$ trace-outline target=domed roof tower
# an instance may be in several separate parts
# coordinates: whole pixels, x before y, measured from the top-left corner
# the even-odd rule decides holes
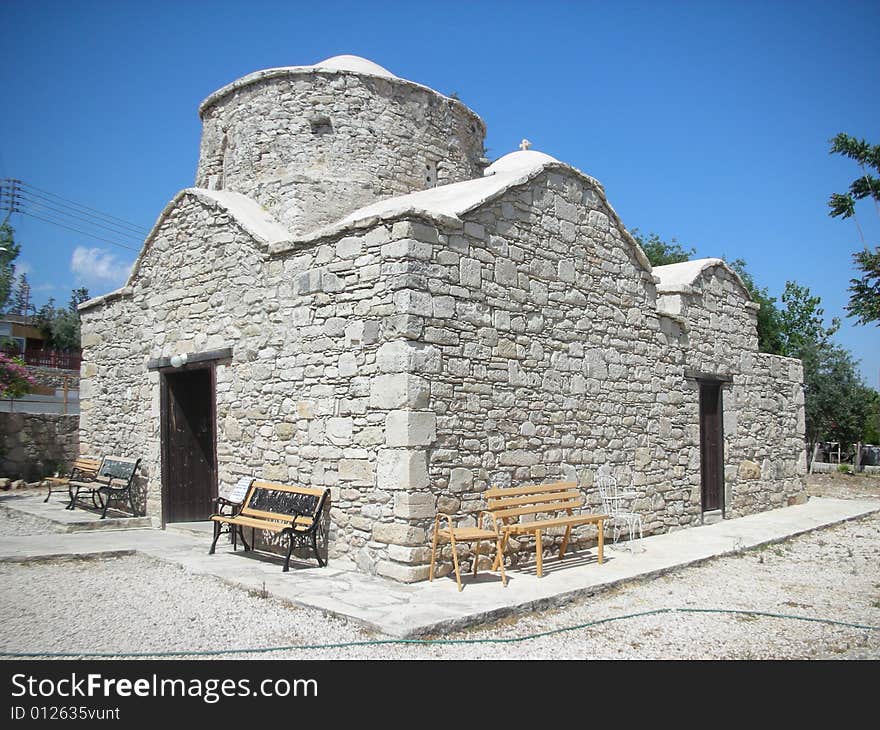
[[[464,104],[422,85],[399,78],[376,63],[354,56],[337,56],[311,66],[276,68],[252,73],[216,91],[202,103],[199,110],[203,127],[196,185],[203,188],[238,192],[252,197],[294,233],[305,234],[377,200],[481,176],[485,124]]]

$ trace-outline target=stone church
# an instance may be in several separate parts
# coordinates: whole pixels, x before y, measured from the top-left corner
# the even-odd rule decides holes
[[[631,506],[642,514],[646,533],[663,532],[803,501],[805,468],[802,369],[799,361],[757,352],[756,309],[740,279],[721,259],[706,259],[654,268],[614,211],[597,179],[526,146],[491,163],[483,157],[485,125],[466,105],[361,58],[341,55],[311,66],[272,68],[245,76],[210,95],[199,108],[203,129],[195,187],[181,190],[161,212],[123,288],[82,305],[81,453],[141,456],[140,489],[143,508],[156,524],[207,519],[213,498],[244,476],[331,488],[329,555],[348,558],[361,570],[408,582],[428,577],[430,526],[437,511],[464,514],[482,508],[481,493],[490,486],[576,479],[591,504],[599,505],[592,478],[601,467],[639,495]],[[595,540],[595,528],[586,527],[580,540]]]

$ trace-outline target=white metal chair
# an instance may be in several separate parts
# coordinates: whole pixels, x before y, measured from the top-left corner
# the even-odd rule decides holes
[[[611,518],[604,524],[614,526],[614,540],[615,546],[621,533],[626,528],[629,537],[627,549],[634,552],[636,531],[640,541],[643,536],[642,522],[640,514],[627,510],[624,501],[638,496],[636,493],[620,492],[615,478],[609,474],[598,474],[593,482],[598,488],[604,511]]]

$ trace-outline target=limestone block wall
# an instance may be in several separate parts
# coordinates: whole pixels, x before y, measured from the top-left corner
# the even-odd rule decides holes
[[[638,441],[620,442],[616,419],[635,418],[640,392],[653,381],[654,338],[645,320],[657,320],[645,285],[651,279],[612,224],[608,212],[594,191],[573,178],[550,172],[525,189],[510,192],[467,218],[462,236],[451,239],[451,248],[460,252],[448,278],[457,297],[455,319],[446,325],[456,329],[457,342],[442,343],[453,388],[436,402],[455,437],[447,458],[458,450],[484,452],[482,481],[500,484],[574,474],[577,466],[621,459],[617,449],[628,450],[630,460]],[[488,440],[477,449],[466,443],[468,434],[485,433]],[[610,390],[619,387],[628,393],[618,400]]]
[[[463,229],[427,229],[405,255],[420,275],[394,302],[411,318],[405,350],[414,397],[409,404],[410,441],[397,453],[394,474],[409,477],[407,504],[395,512],[395,536],[401,544],[390,556],[396,577],[414,581],[426,575],[426,544],[435,510],[470,514],[485,506],[481,494],[488,486],[565,479],[577,480],[593,505],[599,501],[591,482],[597,469],[608,466],[620,482],[639,494],[631,505],[643,515],[648,533],[701,524],[699,389],[688,373],[696,367],[733,376],[734,389],[725,399],[726,422],[725,449],[729,515],[743,514],[790,501],[803,490],[798,464],[803,430],[799,364],[783,358],[777,363],[754,352],[754,312],[742,309],[742,293],[707,280],[707,308],[699,294],[689,302],[688,319],[658,315],[651,277],[601,196],[579,177],[548,173],[465,216]],[[760,483],[740,478],[739,465],[748,459],[770,460]],[[728,341],[723,348],[709,332],[717,328]],[[772,408],[763,395],[768,389],[778,395]],[[580,537],[594,539],[589,528]]]
[[[99,308],[80,311],[83,355],[80,384],[80,454],[97,456],[114,455],[142,459],[135,481],[135,502],[141,512],[150,513],[148,483],[159,478],[159,468],[153,465],[159,452],[151,419],[158,414],[158,402],[152,403],[151,388],[157,381],[156,375],[150,378],[145,366],[150,343],[149,324],[146,320],[144,308],[133,306],[131,300],[120,296],[111,296]]]
[[[738,357],[739,371],[732,385],[725,391],[725,472],[727,516],[734,517],[805,501],[805,478],[807,467],[804,437],[805,421],[802,365],[799,360],[761,353],[743,353]]]
[[[168,213],[139,260],[137,273],[124,292],[82,312],[83,358],[81,389],[81,411],[82,451],[89,453],[112,453],[141,458],[139,491],[147,513],[158,520],[161,514],[160,374],[147,368],[147,362],[152,358],[217,349],[232,341],[240,342],[236,355],[250,368],[265,336],[263,327],[273,312],[272,304],[257,287],[268,254],[257,247],[246,233],[234,225],[227,213],[189,195]],[[226,372],[221,366],[217,373],[218,400],[226,391]]]
[[[397,574],[407,581],[426,577],[429,528],[436,510],[470,514],[485,506],[480,495],[489,486],[572,478],[581,484],[591,503],[599,504],[591,479],[598,466],[609,465],[627,484],[635,483],[650,529],[666,529],[695,521],[700,507],[691,503],[691,490],[680,488],[685,476],[676,445],[683,435],[678,406],[683,379],[680,352],[662,348],[650,272],[638,259],[638,251],[613,222],[615,217],[596,190],[578,176],[547,172],[525,188],[515,189],[466,216],[462,229],[426,229],[404,255],[418,276],[396,297],[397,311],[410,317],[409,342],[399,343],[415,396],[408,404],[409,441],[385,452],[395,457],[393,472],[409,476],[408,494],[395,494],[400,503],[394,526],[403,545],[390,555]],[[595,530],[585,527],[582,537],[594,540]]]
[[[421,420],[411,418],[406,407],[421,405],[427,396],[421,383],[406,372],[420,356],[405,350],[406,338],[412,334],[407,291],[420,276],[404,258],[425,226],[405,221],[270,253],[259,245],[221,208],[190,195],[168,214],[139,262],[135,276],[123,293],[82,311],[84,349],[82,431],[84,451],[141,455],[146,512],[158,522],[161,512],[160,373],[146,369],[149,359],[232,347],[232,359],[216,365],[218,479],[222,490],[243,475],[332,488],[330,556],[349,555],[363,570],[398,576],[388,556],[409,549],[414,538],[425,536],[396,521],[422,504],[414,486],[426,488],[424,455],[414,457],[406,447],[420,440]]]
[[[387,447],[406,441],[407,424],[398,420],[401,405],[416,397],[401,364],[397,344],[408,326],[408,316],[399,314],[395,303],[412,276],[406,263],[397,260],[396,252],[409,246],[412,224],[396,223],[349,235],[340,234],[309,246],[276,252],[269,263],[271,283],[278,282],[278,304],[274,367],[268,367],[258,378],[263,395],[258,415],[238,404],[240,388],[233,383],[225,434],[232,456],[247,454],[254,444],[273,456],[258,466],[263,477],[331,487],[331,557],[348,556],[363,571],[383,573],[388,552],[407,538],[393,527],[396,506],[395,493],[407,485],[388,473]],[[256,430],[258,440],[233,443],[240,429],[246,433],[246,426]]]
[[[663,292],[658,299],[658,305],[662,311],[672,313],[687,321],[687,336],[686,345],[688,366],[698,371],[722,373],[731,368],[731,352],[757,352],[757,305],[751,301],[747,293],[734,275],[723,266],[712,266],[703,270],[691,285],[683,287],[681,292]]]
[[[204,188],[233,190],[254,198],[295,233],[306,233],[376,200],[480,176],[485,126],[478,116],[463,104],[409,81],[338,71],[300,68],[271,70],[249,76],[209,98],[201,110],[203,129],[196,185]]]
[[[26,365],[26,369],[34,378],[38,384],[47,388],[62,390],[65,386],[71,390],[77,390],[79,383],[79,372],[76,370],[70,370],[55,368],[40,367],[31,365]]]
[[[14,479],[37,480],[52,474],[57,470],[64,472],[78,455],[78,418],[74,415],[16,413],[0,413],[0,475]]]
[[[658,313],[653,276],[596,185],[586,177],[551,169],[443,226],[410,217],[309,241],[268,245],[258,242],[225,207],[193,194],[181,197],[152,237],[126,290],[83,310],[82,453],[140,454],[146,507],[156,519],[161,513],[160,374],[147,368],[150,359],[231,347],[232,358],[216,365],[217,449],[221,489],[244,475],[332,488],[330,557],[349,556],[361,570],[409,582],[427,577],[430,526],[436,512],[471,513],[483,506],[481,494],[488,486],[565,479],[577,480],[591,503],[599,506],[592,476],[604,465],[639,495],[632,506],[643,514],[648,533],[700,523],[698,388],[686,375],[691,367],[732,376],[725,398],[725,447],[729,513],[739,514],[790,501],[800,489],[803,422],[798,363],[762,355],[731,341],[726,352],[709,342],[712,313],[696,295],[687,302],[688,319]],[[730,292],[721,284],[713,313],[723,319]],[[596,531],[586,526],[576,538],[592,542]],[[722,323],[720,331],[742,337]]]
[[[670,339],[680,347],[682,360],[688,372],[732,378],[722,388],[724,447],[725,515],[735,516],[767,509],[804,499],[806,464],[804,450],[804,405],[802,368],[799,361],[757,352],[756,308],[733,275],[721,265],[705,269],[682,293],[662,295],[660,304],[664,311],[675,311],[684,321],[684,326],[675,330]],[[696,381],[691,381],[682,389],[681,414],[686,425],[680,454],[687,464],[686,480],[696,505],[700,501],[699,390]]]
[[[226,211],[190,195],[169,212],[139,261],[136,275],[123,295],[82,312],[84,357],[82,389],[83,449],[141,455],[147,512],[158,519],[161,511],[160,373],[147,369],[149,359],[233,347],[233,362],[216,366],[218,475],[221,483],[233,482],[244,473],[285,480],[289,475],[282,439],[296,435],[288,422],[301,413],[314,418],[315,404],[307,399],[310,390],[289,385],[305,378],[305,364],[287,359],[294,342],[307,353],[312,347],[302,339],[321,340],[307,328],[309,317],[290,303],[282,314],[279,293],[289,301],[296,286],[296,272],[288,270],[289,280],[285,281],[283,262],[269,260],[268,250],[256,244]],[[339,280],[329,271],[317,285],[332,288]]]

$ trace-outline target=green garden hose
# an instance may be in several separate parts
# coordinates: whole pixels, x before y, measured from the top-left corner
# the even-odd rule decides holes
[[[758,617],[794,620],[812,622],[870,631],[880,631],[880,626],[865,625],[824,618],[819,618],[752,610],[730,609],[667,608],[626,614],[522,636],[501,638],[447,639],[382,639],[313,644],[217,650],[161,651],[127,653],[123,652],[7,652],[0,650],[0,656],[18,658],[125,658],[210,656],[288,651],[328,650],[352,647],[391,645],[408,645],[427,646],[481,644],[510,644],[533,640],[561,633],[584,629],[612,622],[647,616],[675,613],[747,615]]]

